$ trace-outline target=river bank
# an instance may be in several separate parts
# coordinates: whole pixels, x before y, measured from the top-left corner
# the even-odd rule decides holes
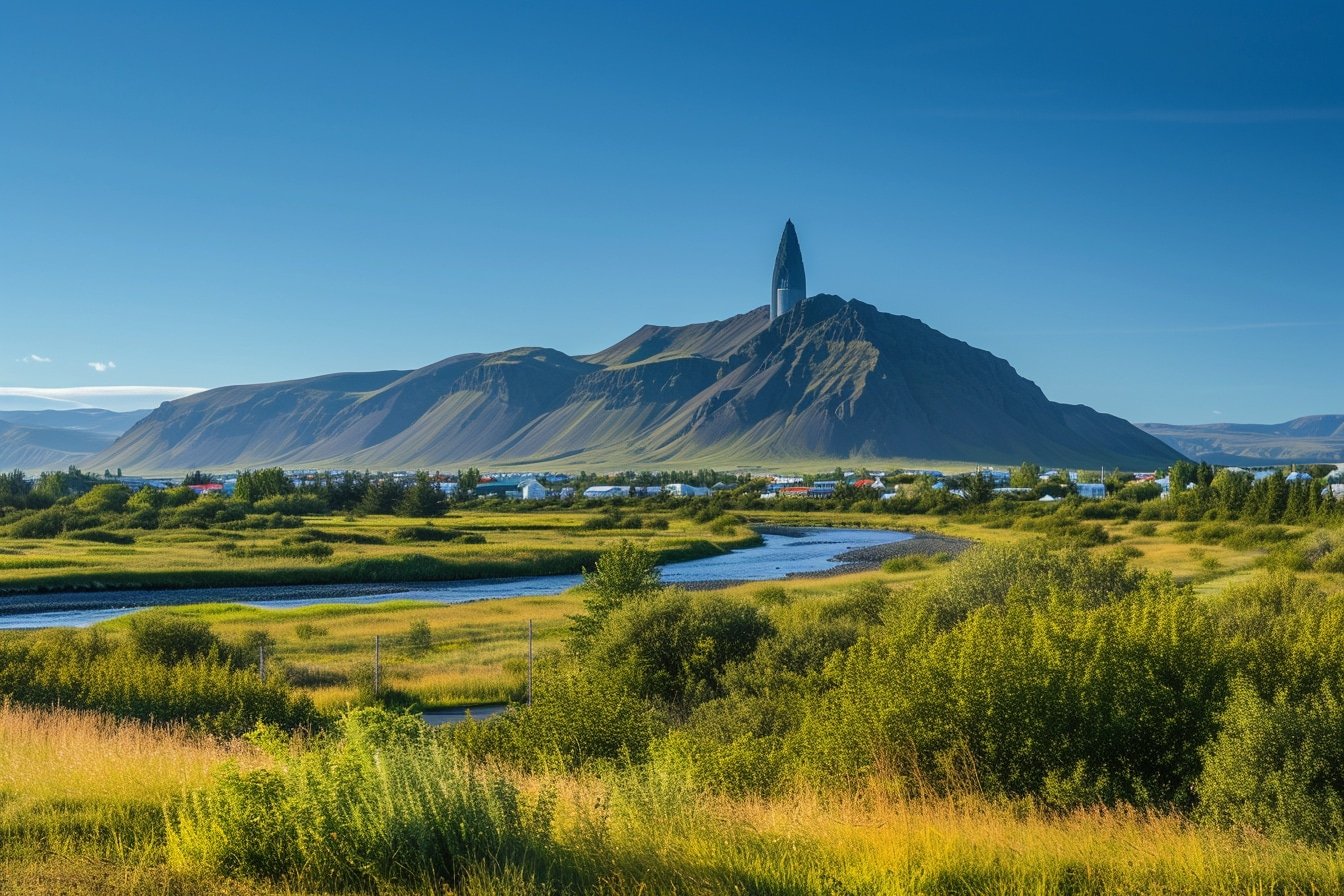
[[[54,626],[86,626],[149,607],[231,603],[275,609],[286,609],[325,604],[366,604],[390,601],[416,601],[451,604],[496,598],[533,597],[559,594],[581,583],[582,576],[574,573],[461,581],[275,586],[65,593],[46,595],[0,595],[0,628],[36,628]],[[666,584],[693,589],[756,581],[770,581],[829,570],[848,552],[867,549],[898,550],[891,545],[914,539],[909,534],[887,530],[812,528],[773,531],[762,535],[751,534],[759,546],[719,552],[712,556],[667,563],[661,570]]]

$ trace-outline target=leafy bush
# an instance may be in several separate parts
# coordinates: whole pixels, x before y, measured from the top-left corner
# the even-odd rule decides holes
[[[135,542],[134,536],[128,534],[112,532],[100,529],[90,529],[68,533],[68,537],[72,539],[98,543],[121,545],[129,545]]]
[[[628,602],[653,596],[662,589],[661,576],[655,555],[644,545],[624,539],[598,557],[592,570],[584,570],[585,613],[572,618],[571,644],[580,651],[602,627],[610,613]]]
[[[476,544],[485,543],[484,537],[478,534],[466,532],[460,530],[430,526],[420,526],[400,527],[393,530],[392,537],[396,540],[404,542],[458,542],[466,544]]]
[[[101,520],[98,515],[80,510],[68,504],[58,504],[48,508],[29,512],[21,516],[10,525],[9,533],[14,537],[42,539],[58,537],[68,532],[94,528],[100,525]]]
[[[592,639],[582,661],[592,674],[609,676],[635,695],[670,709],[676,717],[684,717],[694,705],[723,694],[722,676],[729,663],[744,660],[753,653],[758,642],[774,630],[766,617],[752,604],[713,594],[692,594],[672,589],[613,610]]]
[[[425,653],[432,649],[433,645],[432,633],[428,622],[424,620],[418,620],[411,623],[407,633],[402,639],[403,646],[412,653]]]
[[[1281,837],[1324,844],[1337,843],[1344,834],[1344,700],[1336,689],[1324,686],[1304,701],[1289,701],[1283,692],[1269,700],[1263,699],[1245,679],[1238,679],[1220,719],[1222,729],[1204,755],[1204,768],[1197,785],[1201,816],[1218,824],[1253,828]]]
[[[1198,750],[1211,733],[1224,679],[1211,615],[1187,588],[1128,569],[1122,558],[1053,551],[1030,545],[970,551],[943,579],[886,610],[898,614],[847,651],[837,671],[838,685],[810,707],[795,746],[816,774],[848,774],[877,768],[955,787],[973,769],[980,786],[1012,794],[1034,794],[1058,800],[1122,800],[1142,804],[1186,801],[1199,764]]]
[[[293,493],[281,495],[275,495],[258,500],[253,503],[253,512],[260,514],[280,514],[288,516],[307,516],[327,513],[329,509],[327,503],[322,497],[309,493]]]
[[[576,667],[563,661],[538,664],[535,678],[533,703],[482,723],[465,723],[452,730],[453,739],[471,752],[495,755],[529,768],[556,767],[573,769],[600,763],[639,763],[646,760],[651,743],[667,730],[667,721],[663,714],[606,674],[585,674]]]
[[[387,540],[379,536],[365,533],[350,531],[332,531],[315,528],[307,528],[293,536],[296,540],[317,541],[328,543],[342,543],[368,545],[382,545],[387,544]]]
[[[911,554],[893,557],[883,562],[882,569],[890,574],[929,569],[929,559],[921,555]]]
[[[200,659],[220,647],[220,643],[206,622],[178,615],[166,610],[151,610],[134,614],[129,617],[128,632],[130,642],[142,654],[172,664],[188,659]]]
[[[118,642],[97,630],[76,633],[54,630],[31,635],[0,637],[0,695],[31,705],[90,709],[121,717],[159,721],[180,721],[214,734],[241,734],[261,720],[289,727],[312,724],[317,717],[310,699],[293,695],[278,675],[262,682],[253,668],[237,668],[228,652],[220,649],[212,634],[187,621],[158,617]]]
[[[95,486],[86,493],[75,500],[73,505],[79,510],[90,513],[102,514],[119,513],[125,509],[132,494],[130,489],[125,485],[109,483],[103,483]]]
[[[174,865],[194,871],[277,880],[301,889],[380,891],[392,886],[432,891],[460,882],[473,868],[506,864],[521,868],[535,867],[551,849],[551,797],[526,798],[504,777],[476,769],[447,744],[437,741],[420,720],[372,708],[349,711],[340,722],[341,737],[324,741],[296,756],[285,755],[279,769],[244,772],[226,767],[207,788],[190,795],[170,816],[167,852]]]

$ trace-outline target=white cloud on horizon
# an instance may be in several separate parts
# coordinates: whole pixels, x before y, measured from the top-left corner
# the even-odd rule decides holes
[[[45,402],[62,407],[100,407],[110,409],[136,409],[206,391],[201,387],[181,386],[117,385],[113,386],[40,387],[0,386],[0,405],[19,404],[31,406],[33,402]]]
[[[38,355],[34,353],[16,360],[21,363],[52,363],[52,358]]]
[[[87,365],[97,372],[102,373],[115,368],[116,366],[115,361],[108,361],[104,362],[100,361],[90,361]]]

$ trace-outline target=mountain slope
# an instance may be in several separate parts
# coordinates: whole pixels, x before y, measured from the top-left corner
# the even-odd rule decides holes
[[[1068,466],[1154,468],[1169,463],[1177,453],[1124,421],[1081,406],[1055,405],[1004,361],[906,317],[887,314],[861,302],[817,295],[772,322],[762,308],[724,321],[680,327],[647,326],[606,350],[577,359],[544,347],[455,356],[416,371],[335,375],[285,383],[226,387],[164,404],[90,464],[154,473],[198,467],[225,469],[262,465],[379,468],[451,468],[469,463],[497,466],[693,463],[711,457],[742,464],[789,460],[926,458],[1013,463],[1026,459]]]
[[[1344,415],[1313,415],[1275,424],[1248,424],[1226,423],[1191,425],[1152,423],[1139,424],[1140,428],[1190,457],[1212,463],[1233,465],[1344,462]]]
[[[137,421],[148,414],[148,410],[118,412],[89,408],[63,410],[0,411],[0,470],[22,469],[29,472],[65,468],[71,465],[82,465],[93,454],[107,448]]]

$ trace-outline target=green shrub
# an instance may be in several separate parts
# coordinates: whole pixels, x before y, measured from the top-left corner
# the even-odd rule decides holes
[[[113,483],[103,483],[95,486],[86,493],[75,500],[73,505],[79,510],[91,513],[102,514],[119,513],[126,508],[132,493],[127,486]]]
[[[792,745],[816,775],[842,777],[876,769],[953,789],[974,778],[978,787],[1003,793],[1150,804],[1187,801],[1199,764],[1199,749],[1209,737],[1224,681],[1213,615],[1188,589],[1128,568],[1123,559],[1023,545],[973,549],[951,567],[945,577],[885,607],[883,620],[832,665],[837,685],[810,704]]]
[[[459,530],[442,528],[427,525],[423,526],[400,527],[393,530],[392,536],[395,540],[405,542],[460,542],[466,544],[476,544],[485,543],[484,537],[474,533],[470,533]]]
[[[135,542],[134,536],[128,534],[111,532],[100,529],[90,529],[68,533],[68,537],[72,539],[98,543],[121,545],[129,545]]]
[[[221,646],[220,642],[205,622],[175,614],[168,610],[150,610],[131,615],[128,619],[128,633],[130,641],[141,653],[172,664],[188,659],[200,659]]]
[[[125,641],[117,642],[98,629],[76,633],[57,629],[30,635],[0,638],[0,696],[31,705],[88,709],[121,717],[162,722],[179,721],[207,732],[223,735],[238,735],[262,721],[291,727],[315,723],[317,717],[310,699],[292,694],[279,675],[262,682],[253,667],[238,668],[209,632],[185,620],[159,617],[129,630]]]
[[[589,675],[611,677],[637,696],[668,708],[675,716],[684,717],[694,705],[723,694],[722,676],[729,663],[744,660],[753,653],[759,641],[774,631],[768,619],[752,604],[710,593],[691,594],[672,589],[613,610],[591,640],[582,662]]]
[[[68,504],[58,504],[45,509],[28,512],[21,516],[10,525],[9,532],[13,537],[38,539],[55,538],[73,531],[95,528],[101,524],[101,519],[98,515],[80,510]]]
[[[885,572],[892,573],[898,573],[928,569],[930,564],[929,559],[921,555],[912,554],[893,557],[883,562],[882,567]]]
[[[307,516],[325,514],[329,509],[326,501],[318,495],[307,493],[292,493],[281,495],[275,495],[258,500],[253,503],[253,511],[258,514],[279,514],[287,516]]]
[[[1246,679],[1238,679],[1220,719],[1221,731],[1204,754],[1204,768],[1197,785],[1201,817],[1218,824],[1252,828],[1283,838],[1323,844],[1337,843],[1344,834],[1344,701],[1334,688],[1323,687],[1304,701],[1289,701],[1282,692],[1271,701],[1263,699]]]
[[[402,640],[403,646],[412,653],[425,653],[432,649],[433,645],[432,633],[428,622],[424,620],[418,620],[411,623],[408,631]]]
[[[387,540],[379,536],[360,532],[348,531],[332,531],[315,528],[307,528],[292,537],[297,540],[316,541],[327,543],[342,543],[368,545],[387,545]]]
[[[647,758],[651,743],[667,731],[666,716],[608,674],[587,674],[571,663],[558,660],[539,663],[534,677],[534,703],[481,723],[471,722],[455,725],[450,734],[454,742],[473,755],[490,755],[530,768],[577,768],[608,763],[641,763]]]
[[[473,868],[503,865],[539,871],[542,857],[554,851],[551,836],[551,797],[526,798],[506,778],[474,768],[450,746],[435,739],[418,719],[367,708],[348,712],[340,722],[341,738],[325,741],[296,756],[284,755],[279,769],[244,772],[226,767],[206,789],[192,794],[169,815],[168,856],[175,866],[196,872],[269,879],[305,890],[383,891],[390,887],[433,891],[460,883]]]

